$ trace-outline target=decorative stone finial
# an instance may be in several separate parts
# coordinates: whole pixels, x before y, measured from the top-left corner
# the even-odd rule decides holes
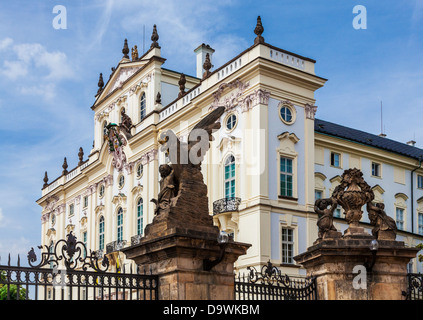
[[[84,154],[82,146],[81,148],[80,146],[78,154],[79,160],[78,166],[82,165],[83,163],[83,156]]]
[[[102,73],[100,73],[99,78],[98,84],[99,90],[98,88],[97,94],[101,93],[102,89],[103,91],[104,83]]]
[[[68,174],[67,168],[68,168],[67,160],[65,156],[64,161],[62,167],[64,170],[62,171],[62,175],[64,175]]]
[[[159,37],[159,35],[158,35],[156,26],[154,23],[153,30],[151,38],[151,41],[153,41],[152,45],[151,43],[151,48],[160,48],[160,47],[157,41],[158,41]]]
[[[132,61],[134,61],[138,60],[138,54],[137,45],[135,45],[132,49]]]
[[[160,92],[158,92],[156,98],[156,102],[155,100],[156,104],[161,104],[161,96]]]
[[[123,55],[124,54],[123,58],[125,58],[129,59],[128,52],[129,54],[129,49],[127,41],[127,39],[125,39],[124,42],[124,46],[122,50]]]
[[[206,53],[205,61],[203,65],[203,67],[205,70],[204,74],[203,75],[203,79],[204,79],[210,75],[210,71],[209,70],[211,69],[212,65],[210,59],[209,53]]]
[[[185,87],[186,79],[184,74],[182,73],[179,80],[178,84],[179,84],[180,91],[178,97],[178,98],[182,97],[185,93]]]
[[[254,44],[263,44],[264,42],[264,38],[261,36],[264,30],[263,26],[262,25],[261,18],[259,15],[257,18],[257,22],[256,26],[254,30],[254,32],[257,36],[254,41]]]
[[[43,188],[47,187],[48,185],[48,178],[47,171],[45,171],[45,175],[43,180],[44,182]]]

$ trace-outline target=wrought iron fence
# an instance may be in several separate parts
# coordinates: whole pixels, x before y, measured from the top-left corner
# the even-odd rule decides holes
[[[12,266],[9,257],[7,265],[0,265],[0,300],[25,300],[29,299],[38,300],[149,300],[158,300],[158,276],[147,273],[145,269],[142,274],[139,268],[133,273],[131,268],[126,274],[124,265],[121,271],[113,272],[108,272],[109,264],[109,259],[105,255],[100,263],[96,252],[91,252],[88,256],[85,245],[70,233],[65,240],[59,240],[55,246],[45,246],[46,251],[41,253],[41,260],[36,266],[37,258],[33,247],[28,254],[29,267],[21,267],[19,256],[17,266]]]
[[[287,275],[282,275],[279,269],[273,266],[270,261],[261,268],[261,272],[259,272],[253,267],[248,267],[249,273],[246,275],[238,275],[235,279],[235,299],[238,300],[317,300],[316,281],[315,277],[301,278],[294,278]]]
[[[408,300],[423,300],[423,274],[418,273],[409,273],[407,276],[408,283],[408,287],[407,292],[403,292],[403,294],[406,298]]]

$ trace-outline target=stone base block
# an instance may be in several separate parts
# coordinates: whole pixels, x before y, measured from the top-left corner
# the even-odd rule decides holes
[[[374,255],[370,249],[370,243],[374,238],[367,234],[345,236],[340,239],[324,239],[312,246],[304,253],[293,258],[307,269],[307,274],[316,276],[318,299],[325,300],[403,300],[402,292],[407,290],[407,265],[411,258],[415,257],[419,249],[406,247],[403,242],[387,240],[378,240],[379,247]]]
[[[251,244],[230,242],[224,247],[225,253],[221,262],[208,271],[204,271],[204,259],[215,260],[221,255],[221,247],[217,242],[217,238],[203,237],[196,231],[183,229],[181,233],[174,229],[172,234],[168,229],[165,236],[154,238],[148,237],[141,239],[140,243],[122,250],[128,258],[134,260],[136,264],[141,265],[147,270],[151,270],[153,274],[159,275],[159,299],[164,300],[234,300],[234,263],[240,255],[244,255]]]

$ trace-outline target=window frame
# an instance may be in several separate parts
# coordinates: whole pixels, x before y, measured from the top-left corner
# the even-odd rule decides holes
[[[395,222],[396,220],[397,229],[403,231],[405,231],[405,208],[400,207],[396,206],[395,209],[396,215]],[[398,217],[399,210],[401,213],[401,221]]]
[[[418,218],[417,216],[418,222],[417,220],[418,224],[417,222],[418,228],[418,233],[419,235],[423,235],[423,212],[418,212]]]
[[[123,240],[123,233],[124,219],[123,208],[121,207],[118,208],[116,217],[117,225],[117,235],[116,239],[118,242],[122,242]]]
[[[138,199],[137,204],[137,208],[136,206],[137,212],[136,221],[137,235],[143,235],[144,209],[143,199],[142,197]]]
[[[284,265],[295,265],[295,262],[293,258],[295,255],[295,229],[293,228],[288,227],[284,226],[281,226],[280,241],[281,248],[280,249],[281,259],[281,263]],[[287,237],[284,241],[284,231],[288,232],[287,233]],[[291,240],[289,240],[289,239],[289,234],[290,232]]]
[[[105,246],[104,247],[105,237],[105,219],[103,215],[99,218],[98,234],[99,236],[99,251],[104,250]]]
[[[278,194],[280,197],[295,198],[294,189],[295,172],[294,167],[295,159],[291,157],[288,157],[284,155],[280,155],[279,157],[278,174]],[[290,194],[283,194],[282,189],[282,175],[286,176],[287,177],[291,177],[291,185]],[[284,171],[280,170],[282,169],[282,158],[291,162],[291,172]],[[285,188],[286,190],[289,188]],[[286,164],[285,167],[287,167]]]
[[[380,163],[375,161],[371,161],[371,176],[374,177],[378,178],[382,178],[382,164]],[[376,173],[378,174],[374,174],[375,172],[375,168],[377,172]]]
[[[419,189],[423,189],[423,175],[417,174],[417,188]]]
[[[231,132],[232,131],[237,127],[238,121],[238,117],[236,113],[234,112],[232,112],[227,115],[224,121],[225,125],[225,128],[227,132]],[[231,121],[231,126],[229,129],[228,124],[228,122],[231,118],[232,120],[234,116],[235,120],[233,121]]]
[[[336,168],[342,168],[342,153],[334,151],[331,151],[330,156],[330,166]],[[338,165],[336,165],[335,156],[338,156],[338,161],[337,159]]]
[[[225,159],[224,164],[223,176],[224,180],[224,198],[232,198],[236,196],[236,160],[234,155],[233,154],[229,154]],[[231,167],[228,172],[227,172],[226,168],[230,166]],[[229,173],[229,177],[227,177],[227,173]],[[228,160],[232,158],[234,160]],[[229,193],[227,193],[227,190],[229,190]]]
[[[139,102],[139,108],[140,122],[141,122],[146,118],[147,104],[146,95],[144,90],[140,95]]]
[[[283,123],[287,125],[291,125],[295,122],[296,118],[296,111],[294,107],[291,103],[281,102],[280,102],[278,106],[278,114],[280,119]],[[284,109],[289,110],[290,114],[290,120],[285,119],[283,115],[282,114],[282,110]]]

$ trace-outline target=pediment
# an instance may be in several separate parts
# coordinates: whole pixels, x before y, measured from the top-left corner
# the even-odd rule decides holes
[[[108,96],[112,92],[117,89],[122,88],[126,81],[136,73],[146,64],[138,62],[120,63],[111,75],[105,86],[101,92],[99,96],[96,97],[96,101],[101,101],[103,98]]]
[[[105,94],[107,95],[117,89],[122,87],[126,80],[127,80],[133,75],[140,69],[141,69],[141,66],[133,66],[131,67],[127,66],[129,67],[124,67],[118,68],[120,69],[115,72],[116,73],[111,80],[105,89]]]

